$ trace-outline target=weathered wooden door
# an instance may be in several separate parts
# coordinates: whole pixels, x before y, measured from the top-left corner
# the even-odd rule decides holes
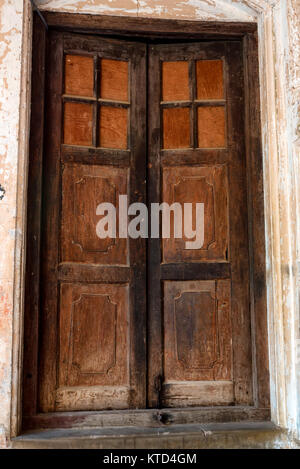
[[[146,135],[146,87],[139,85],[145,83],[146,45],[58,33],[53,32],[50,37],[47,75],[46,141],[45,145],[42,256],[41,345],[40,364],[39,405],[41,411],[84,410],[111,408],[145,407],[146,403],[146,259],[145,240],[121,238],[100,239],[96,233],[97,218],[96,209],[101,202],[113,203],[118,210],[119,194],[128,195],[129,201],[145,201]]]
[[[239,42],[151,45],[149,55],[149,177],[149,202],[186,203],[204,202],[204,242],[202,248],[186,249],[186,238],[149,239],[148,325],[149,343],[148,368],[149,390],[149,405],[171,407],[210,405],[248,404],[252,402],[251,342],[250,333],[248,237],[246,163],[244,141],[242,48]],[[193,210],[193,227],[197,226]]]
[[[212,405],[248,404],[252,402],[251,340],[250,331],[246,175],[244,145],[242,52],[240,42],[230,42],[152,45],[54,32],[50,35],[47,77],[46,134],[43,181],[42,283],[39,400],[39,411],[87,410]],[[186,238],[155,239],[99,238],[96,233],[97,220],[96,207],[102,202],[110,202],[118,208],[119,195],[128,195],[128,202],[147,202],[150,211],[152,203],[204,203],[204,244],[200,248],[186,249]]]

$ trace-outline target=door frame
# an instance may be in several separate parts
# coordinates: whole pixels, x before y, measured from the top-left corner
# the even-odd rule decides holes
[[[44,15],[50,28],[59,30],[136,39],[157,41],[212,40],[234,40],[242,42],[244,54],[246,156],[247,164],[249,229],[251,321],[252,341],[254,405],[245,407],[173,409],[154,409],[134,411],[113,411],[118,424],[126,424],[131,418],[139,424],[170,423],[193,422],[201,417],[202,421],[221,420],[225,421],[246,419],[265,420],[270,419],[269,402],[268,337],[266,295],[264,200],[263,187],[263,164],[261,147],[258,60],[257,25],[253,23],[222,23],[100,16],[45,12]],[[23,377],[23,405],[30,407],[29,417],[24,418],[23,429],[78,425],[78,419],[87,425],[91,418],[100,424],[109,420],[110,411],[75,413],[53,415],[36,413],[39,298],[39,272],[41,195],[42,191],[41,181],[44,125],[45,64],[47,41],[47,32],[35,13],[33,31],[32,95],[28,197],[27,248],[25,300],[25,322]]]

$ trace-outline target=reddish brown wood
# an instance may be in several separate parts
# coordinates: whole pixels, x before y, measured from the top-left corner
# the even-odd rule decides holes
[[[183,207],[185,203],[194,203],[191,224],[194,230],[196,225],[196,203],[204,203],[204,242],[201,249],[190,250],[186,249],[186,242],[191,241],[186,237],[182,228],[182,238],[175,238],[173,225],[170,238],[162,240],[162,259],[164,263],[176,262],[203,261],[227,261],[229,242],[229,222],[228,203],[229,195],[227,165],[211,165],[170,167],[164,167],[162,174],[162,196],[164,201],[170,204],[179,203]],[[182,219],[185,215],[182,211]]]
[[[163,110],[163,148],[168,149],[188,148],[190,145],[190,109],[182,107],[183,108],[168,108]]]
[[[149,302],[149,404],[156,406],[163,402],[167,405],[184,405],[187,401],[192,405],[213,405],[222,403],[251,404],[253,400],[251,376],[252,364],[249,299],[247,208],[246,164],[244,148],[242,59],[241,43],[211,43],[153,46],[150,51],[150,62],[153,72],[150,76],[150,105],[149,112],[150,138],[149,142],[150,152],[149,179],[156,179],[150,189],[151,201],[184,202],[201,202],[205,204],[205,229],[203,247],[188,251],[185,246],[186,239],[175,239],[172,233],[170,239],[150,243],[149,257],[151,261],[149,280],[149,291],[158,291],[159,276],[163,275],[166,285],[175,285],[179,274],[181,289],[185,294],[185,308],[178,315],[177,321],[186,314],[191,315],[176,329],[177,339],[171,333],[174,322],[173,315],[177,312],[171,304],[165,289],[161,296],[165,308],[163,313],[160,299],[154,299]],[[203,146],[225,147],[225,103],[227,110],[227,147],[214,154],[214,161],[209,161],[207,153],[192,149],[181,152],[168,150],[169,157],[165,157],[160,149],[161,139],[165,143],[166,124],[166,112],[182,112],[185,108],[162,104],[164,121],[161,129],[159,109],[160,77],[159,62],[165,60],[179,61],[184,58],[190,62],[190,75],[191,98],[195,99],[197,85],[193,68],[196,61],[226,63],[225,84],[227,101],[216,104],[214,100],[200,103],[191,101],[192,109],[198,106],[198,114],[182,115],[179,127],[173,130],[173,142],[181,136],[198,131],[198,140],[202,140]],[[230,287],[231,306],[227,303],[225,323],[229,323],[229,328],[221,326],[216,333],[216,325],[211,317],[213,306],[202,302],[195,304],[197,294],[192,294],[198,262],[200,272],[201,261],[215,264],[215,269],[208,269],[208,278],[213,279],[213,272],[218,272],[216,264],[229,262]],[[225,362],[218,371],[213,372],[213,366],[207,365],[207,371],[201,375],[189,374],[185,369],[195,356],[204,365],[209,356],[211,345],[216,335],[227,351]],[[192,336],[184,328],[194,331],[203,312],[208,321],[203,338],[194,342],[201,349],[201,343],[207,346],[206,358],[197,356],[200,349],[188,343]],[[183,351],[185,366],[175,367],[175,355],[178,361],[178,343]],[[218,382],[215,393],[206,384],[212,380]],[[220,90],[220,72],[214,77],[218,83],[210,89]],[[200,160],[196,166],[188,166],[189,159],[194,163]],[[233,359],[229,347],[232,340],[233,346]],[[222,129],[217,127],[219,114]],[[161,261],[168,269],[160,269]],[[198,116],[198,130],[194,124]],[[188,268],[191,261],[195,269]],[[193,147],[198,141],[192,138]],[[176,166],[177,154],[180,165]],[[156,333],[159,329],[166,335]],[[163,169],[160,161],[163,156]],[[167,166],[172,154],[171,164]],[[187,161],[186,166],[180,160]],[[203,128],[207,133],[201,134]]]
[[[67,54],[65,57],[65,85],[64,90],[65,94],[82,96],[93,97],[94,93],[94,62],[93,57],[89,57],[79,56]]]
[[[184,61],[170,62],[164,61],[162,64],[162,101],[178,101],[182,100],[184,101],[189,100],[190,96],[189,78],[188,67],[188,62]]]
[[[59,258],[59,241],[60,177],[61,172],[60,161],[60,152],[62,137],[62,102],[61,97],[63,92],[62,87],[63,81],[62,77],[63,71],[63,43],[61,35],[54,32],[48,37],[47,71],[45,116],[46,120],[45,131],[45,143],[43,159],[43,204],[42,221],[41,276],[42,280],[41,288],[40,323],[39,348],[39,386],[38,407],[39,411],[55,411],[55,391],[57,384],[56,354],[58,349],[58,340],[57,327],[58,315],[57,306],[58,286],[56,268]]]
[[[221,280],[217,281],[184,281],[178,282],[170,281],[164,282],[164,372],[163,401],[165,405],[174,407],[204,405],[225,405],[234,403],[234,392],[232,366],[230,303],[230,280]]]
[[[89,146],[92,145],[92,137],[93,115],[93,109],[92,105],[83,103],[75,102],[66,102],[64,106],[64,144]]]
[[[49,26],[59,28],[75,31],[87,31],[99,34],[118,34],[133,37],[133,36],[159,38],[164,37],[177,39],[182,38],[187,40],[194,39],[216,38],[221,39],[242,37],[247,33],[251,33],[257,30],[257,24],[248,22],[229,22],[191,21],[149,18],[119,17],[121,16],[80,14],[49,12],[42,12]]]
[[[62,204],[61,227],[61,261],[90,264],[115,265],[128,265],[128,239],[110,238],[101,239],[97,236],[96,229],[97,223],[102,217],[96,214],[97,205],[106,202],[112,203],[119,210],[119,194],[128,194],[128,180],[129,172],[128,168],[118,168],[114,166],[93,165],[79,164],[66,163],[62,175]]]
[[[223,79],[223,60],[201,60],[196,62],[196,69],[197,91],[196,95],[198,100],[221,99],[224,97],[224,93],[223,88],[224,88]]]
[[[246,35],[244,42],[244,69],[246,97],[245,114],[247,160],[248,190],[249,229],[250,235],[250,257],[252,325],[252,329],[254,336],[255,347],[253,352],[255,356],[253,370],[255,395],[254,400],[256,405],[260,407],[270,407],[270,390],[269,363],[267,311],[266,302],[265,234],[264,215],[264,199],[262,158],[256,156],[262,154],[259,110],[260,108],[258,51],[258,41],[257,34]]]
[[[216,107],[212,106],[208,106],[206,107],[198,107],[197,111],[198,133],[198,147],[203,148],[222,148],[226,147],[226,137],[225,133],[226,125],[226,117],[225,113],[226,111],[223,106]]]
[[[128,285],[62,283],[60,291],[60,327],[59,384],[58,393],[60,388],[69,388],[70,393],[73,387],[82,387],[82,392],[87,393],[89,386],[127,386],[127,407],[129,396],[129,389],[128,334],[129,316]],[[103,408],[103,403],[98,402],[98,408]],[[85,408],[89,408],[89,403],[85,402]]]

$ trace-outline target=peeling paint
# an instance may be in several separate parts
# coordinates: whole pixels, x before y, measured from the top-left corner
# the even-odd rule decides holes
[[[5,191],[4,187],[2,187],[1,183],[0,185],[0,201],[3,199],[6,191]]]

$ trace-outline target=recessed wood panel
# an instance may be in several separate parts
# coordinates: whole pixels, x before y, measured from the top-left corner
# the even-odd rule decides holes
[[[99,125],[100,143],[100,147],[106,148],[127,149],[127,127],[128,111],[127,109],[108,106],[100,106],[100,120]]]
[[[164,383],[162,394],[162,405],[165,407],[180,408],[202,406],[200,407],[208,406],[210,410],[216,406],[232,406],[234,403],[234,385],[233,381],[213,381],[197,381],[193,382],[189,381],[183,382],[172,382]]]
[[[67,94],[81,96],[93,97],[94,93],[94,61],[93,57],[89,57],[73,55],[65,55],[65,93]]]
[[[163,148],[167,149],[171,149],[186,148],[190,147],[190,108],[169,108],[163,110]]]
[[[127,239],[113,238],[108,237],[104,239],[97,237],[96,226],[101,217],[96,214],[97,205],[104,202],[112,203],[118,211],[119,194],[126,194],[128,189],[128,170],[124,168],[119,168],[79,164],[67,164],[64,169],[62,179],[62,261],[79,262],[112,265],[127,265],[128,258]]]
[[[164,61],[162,64],[162,101],[177,101],[188,100],[190,99],[190,95],[188,62],[184,61],[168,62]]]
[[[128,62],[126,61],[106,59],[101,59],[100,76],[100,98],[105,99],[120,101],[128,101]]]
[[[128,289],[127,285],[93,284],[75,284],[67,283],[61,285],[60,306],[60,357],[59,378],[60,386],[124,385],[128,383]]]
[[[175,298],[174,305],[175,310],[174,314],[175,330],[175,337],[177,353],[177,360],[187,369],[197,369],[214,367],[213,366],[217,358],[216,325],[216,302],[209,291],[197,292],[193,292],[185,291],[180,296]]]
[[[209,261],[216,260],[225,262],[229,259],[228,243],[228,191],[227,172],[226,165],[185,167],[167,167],[163,169],[163,201],[172,204],[176,202],[180,204],[182,208],[182,238],[174,238],[174,219],[172,218],[170,238],[162,239],[163,262]],[[194,231],[196,228],[196,203],[204,203],[204,241],[201,248],[187,248],[186,242],[195,241],[196,238],[190,239],[185,236],[184,223],[184,203],[192,203],[192,219],[190,225]]]
[[[198,117],[198,148],[222,148],[226,146],[225,125],[225,107],[221,106],[210,106],[206,107],[198,107]]]
[[[217,99],[221,99],[224,97],[223,84],[223,60],[201,60],[196,62],[196,69],[197,91],[197,99],[202,100]]]
[[[170,382],[224,380],[231,380],[232,363],[231,350],[231,325],[230,302],[230,280],[220,280],[216,281],[164,281],[164,366],[166,383]]]
[[[64,106],[64,143],[67,144],[73,145],[92,146],[92,136],[93,114],[93,109],[92,105],[83,103],[70,102],[66,102]]]

